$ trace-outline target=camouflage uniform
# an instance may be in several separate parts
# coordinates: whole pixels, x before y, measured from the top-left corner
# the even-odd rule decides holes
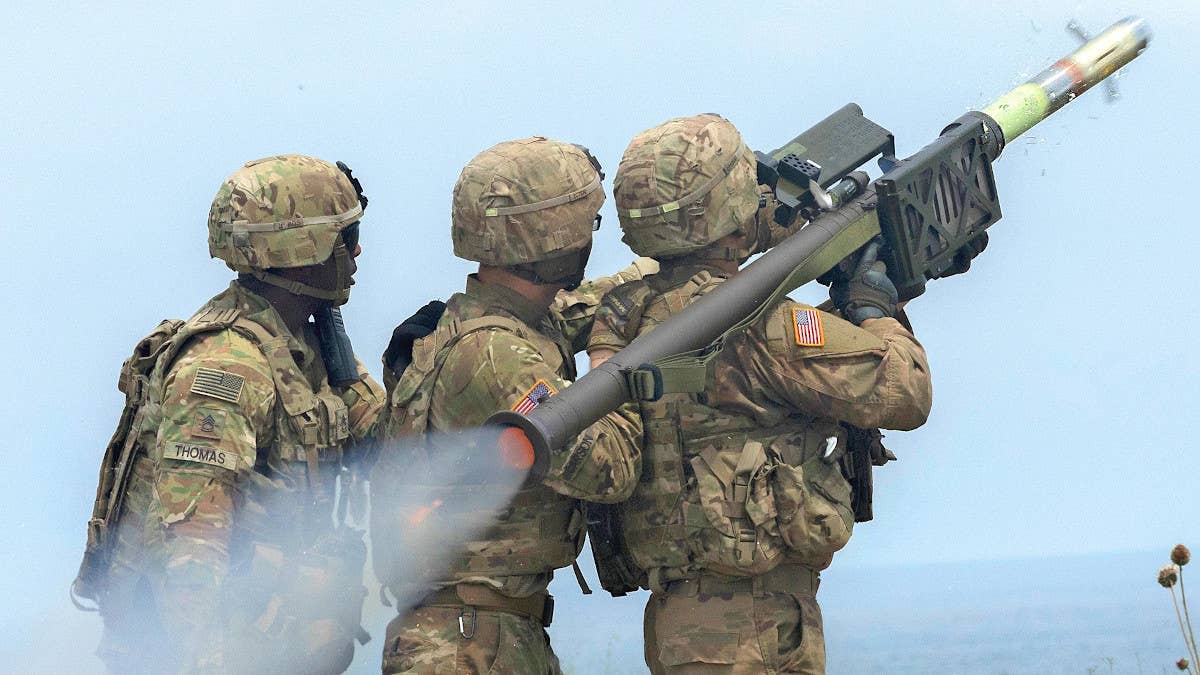
[[[628,497],[639,469],[640,426],[636,414],[627,410],[608,416],[586,430],[571,446],[553,454],[542,480],[526,482],[490,529],[466,542],[461,553],[442,566],[400,546],[418,527],[397,514],[385,495],[405,492],[405,483],[429,490],[431,482],[449,505],[464,491],[486,489],[486,485],[445,484],[446,478],[424,472],[423,447],[406,452],[384,443],[372,477],[372,537],[376,571],[399,598],[406,595],[405,586],[423,578],[437,580],[415,593],[424,599],[389,624],[383,660],[383,673],[560,673],[545,630],[552,602],[546,591],[555,569],[573,564],[587,533],[579,500],[616,501]],[[479,427],[494,411],[536,404],[538,397],[560,391],[575,377],[574,353],[583,349],[600,294],[621,282],[640,277],[647,261],[616,276],[585,283],[574,292],[560,291],[550,309],[505,286],[468,277],[465,292],[451,297],[435,331],[413,345],[412,364],[389,385],[389,404],[379,428],[385,440]],[[590,166],[583,152],[566,144],[536,138],[501,144],[479,155],[464,171],[455,190],[454,233],[458,255],[509,269],[528,264],[527,274],[545,276],[554,270],[531,265],[554,259],[573,261],[557,270],[560,279],[581,271],[591,237],[591,222],[603,200],[598,171]],[[464,212],[477,205],[493,214],[496,207],[522,208],[533,202],[551,203],[520,218]]]
[[[361,533],[332,521],[335,486],[343,466],[357,458],[356,443],[371,433],[384,402],[382,389],[358,363],[358,381],[331,387],[312,323],[294,335],[272,304],[237,281],[184,322],[166,322],[144,342],[123,371],[123,390],[143,393],[131,431],[135,469],[126,487],[106,589],[99,602],[107,624],[101,652],[113,672],[247,673],[251,672],[338,673],[350,664],[363,595],[362,570],[366,553]],[[280,267],[312,265],[338,255],[339,278],[350,255],[338,233],[362,216],[352,179],[332,165],[306,157],[288,156],[252,162],[223,184],[210,215],[210,247],[233,267],[258,277],[277,278],[258,264]],[[338,289],[310,289],[334,296],[348,295],[348,284]],[[249,230],[251,242],[237,234]]]
[[[645,615],[645,658],[653,673],[823,673],[825,665],[821,615],[815,598],[820,572],[849,538],[854,521],[850,488],[839,461],[846,450],[847,432],[839,423],[910,430],[924,423],[932,401],[926,354],[911,333],[893,318],[879,319],[858,327],[835,316],[786,299],[741,333],[730,338],[711,368],[702,394],[670,394],[641,404],[644,432],[643,470],[633,496],[616,510],[624,542],[645,586],[653,590]],[[618,350],[723,283],[729,276],[714,260],[741,261],[774,234],[754,220],[760,202],[751,160],[732,125],[714,115],[674,120],[636,136],[622,160],[614,188],[626,240],[639,255],[668,251],[660,273],[616,288],[602,301],[587,350]],[[665,210],[655,207],[673,200],[684,203]]]

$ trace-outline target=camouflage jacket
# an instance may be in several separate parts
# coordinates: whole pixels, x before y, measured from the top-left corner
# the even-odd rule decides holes
[[[658,401],[640,404],[645,429],[643,471],[632,499],[618,506],[618,517],[630,553],[652,587],[706,570],[737,577],[764,573],[786,559],[822,570],[848,538],[854,521],[850,506],[850,489],[837,461],[845,451],[846,435],[839,421],[866,428],[912,429],[924,423],[931,406],[931,386],[925,353],[912,334],[893,319],[879,319],[859,328],[833,315],[786,299],[743,332],[731,337],[710,369],[705,390],[698,394],[668,394]],[[614,289],[598,311],[588,350],[619,350],[635,337],[654,328],[726,280],[718,268],[690,265],[664,269],[660,274]]]
[[[405,420],[400,388],[389,391],[390,403],[380,425],[381,455],[371,477],[376,570],[392,589],[424,576],[435,578],[434,587],[466,581],[487,584],[512,597],[526,597],[545,590],[556,568],[571,564],[582,545],[585,528],[579,500],[616,502],[630,495],[640,467],[640,423],[634,410],[624,410],[611,414],[583,432],[571,446],[555,453],[543,481],[523,486],[494,526],[462,547],[469,551],[433,571],[410,572],[423,564],[415,552],[382,551],[383,546],[400,549],[417,537],[405,519],[385,517],[376,496],[399,490],[423,490],[429,485],[395,486],[416,477],[420,459],[400,458],[398,446],[385,441],[428,432],[450,433],[479,426],[495,411],[535,405],[539,395],[561,391],[575,376],[574,353],[584,346],[600,296],[618,283],[641,276],[635,266],[621,274],[587,282],[574,292],[560,292],[550,309],[539,306],[514,291],[469,276],[465,292],[451,296],[435,332],[414,345],[414,362],[396,387],[418,387],[428,391],[427,413],[417,420]],[[419,370],[436,358],[442,359],[440,370]],[[444,485],[450,502],[461,485]],[[445,482],[446,476],[425,475],[420,481]],[[484,326],[464,333],[463,324]]]
[[[151,399],[161,406],[152,457],[155,462],[154,496],[145,531],[159,611],[169,640],[181,655],[186,672],[238,670],[231,662],[246,655],[226,655],[226,645],[254,644],[237,633],[257,628],[231,624],[231,615],[241,612],[264,620],[263,631],[274,631],[266,607],[251,606],[250,596],[261,595],[265,605],[280,593],[276,580],[250,579],[251,573],[268,574],[262,559],[269,559],[278,574],[293,560],[329,540],[336,477],[343,463],[354,459],[356,441],[368,436],[383,405],[383,389],[359,366],[364,379],[345,388],[330,389],[311,325],[302,335],[294,335],[267,301],[234,282],[228,290],[212,299],[181,329],[173,358],[164,357],[151,377]],[[228,604],[235,599],[249,602],[235,611]],[[223,327],[213,331],[206,321]]]

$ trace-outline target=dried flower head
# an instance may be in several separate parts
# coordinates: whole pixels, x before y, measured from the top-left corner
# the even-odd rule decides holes
[[[1178,579],[1178,567],[1173,564],[1163,566],[1158,573],[1158,583],[1166,588],[1170,588],[1175,585]]]
[[[1181,671],[1187,670],[1190,664],[1187,658],[1180,658],[1176,663],[1176,667]]]
[[[1186,565],[1190,560],[1190,551],[1184,544],[1178,544],[1171,550],[1170,558],[1173,563],[1180,566]]]

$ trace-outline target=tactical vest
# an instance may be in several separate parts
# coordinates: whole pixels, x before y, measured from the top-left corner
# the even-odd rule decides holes
[[[761,575],[787,560],[823,569],[848,539],[854,518],[849,509],[849,488],[837,462],[845,448],[845,433],[837,422],[793,414],[765,421],[722,408],[720,401],[710,400],[711,385],[701,394],[666,394],[656,401],[640,401],[645,440],[641,477],[632,497],[616,507],[624,544],[635,565],[646,573],[649,587],[659,589],[668,581],[689,578],[704,570],[737,577]],[[656,276],[618,286],[605,300],[621,325],[615,327],[627,343],[670,317],[721,283],[706,271],[700,271],[681,284],[671,285]]]
[[[453,442],[453,430],[431,429],[432,396],[444,363],[456,343],[476,331],[504,330],[534,344],[550,368],[573,380],[574,361],[555,341],[517,321],[498,316],[485,316],[468,320],[444,319],[433,333],[413,344],[412,362],[396,378],[380,422],[380,455],[371,474],[371,521],[373,566],[381,581],[398,597],[412,589],[412,585],[440,580],[450,581],[482,576],[491,578],[545,573],[572,564],[581,549],[586,531],[580,504],[537,483],[524,485],[499,515],[478,513],[453,507],[464,492],[495,489],[486,485],[449,484],[445,475],[435,475],[439,443],[429,443],[428,433],[442,434]],[[494,525],[463,544],[463,552],[450,562],[430,554],[415,542],[438,536],[423,530],[424,526],[452,529],[459,523],[490,522]],[[421,517],[433,504],[441,504],[435,526]],[[423,503],[412,503],[411,494],[422,494]]]
[[[250,587],[256,595],[281,599],[274,614],[282,621],[292,621],[288,606],[305,603],[333,609],[341,636],[326,627],[329,646],[308,644],[310,664],[330,657],[340,662],[345,653],[345,638],[370,639],[359,626],[363,598],[362,571],[366,553],[361,532],[329,525],[342,448],[350,433],[346,404],[325,383],[315,392],[292,356],[285,337],[272,335],[262,326],[241,316],[239,309],[211,303],[186,322],[164,321],[138,345],[123,365],[118,386],[126,395],[126,405],[102,462],[93,515],[88,524],[88,542],[79,574],[72,588],[75,594],[101,603],[115,543],[112,536],[125,516],[123,508],[127,495],[153,490],[151,471],[139,482],[132,467],[160,461],[156,437],[161,422],[165,380],[177,356],[195,336],[232,329],[258,346],[270,367],[277,397],[274,444],[264,453],[260,447],[254,471],[248,472],[243,492],[269,491],[269,510],[256,514],[247,509],[237,513],[234,545],[235,569],[249,570],[251,576],[231,578],[229,592],[244,599]],[[278,644],[282,628],[253,616],[265,636],[270,633]],[[265,467],[275,474],[274,480],[258,472]],[[292,493],[280,495],[288,483],[296,487]]]

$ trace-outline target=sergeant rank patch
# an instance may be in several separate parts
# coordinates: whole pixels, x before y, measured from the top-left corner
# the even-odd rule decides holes
[[[527,414],[538,406],[545,399],[556,394],[556,390],[552,387],[544,380],[540,379],[535,382],[533,387],[528,391],[512,406],[511,410],[520,414]]]
[[[819,311],[811,308],[794,307],[792,311],[795,340],[798,346],[824,346],[824,339],[822,325]]]
[[[201,407],[194,412],[194,422],[190,431],[190,436],[218,440],[222,438],[225,425],[226,412],[222,410],[205,408]]]
[[[244,377],[221,370],[203,367],[199,367],[189,392],[235,403],[239,400],[244,381]]]
[[[199,463],[222,467],[231,470],[237,470],[237,459],[236,455],[228,451],[203,445],[174,442],[169,444],[164,453],[164,458],[188,462]]]

